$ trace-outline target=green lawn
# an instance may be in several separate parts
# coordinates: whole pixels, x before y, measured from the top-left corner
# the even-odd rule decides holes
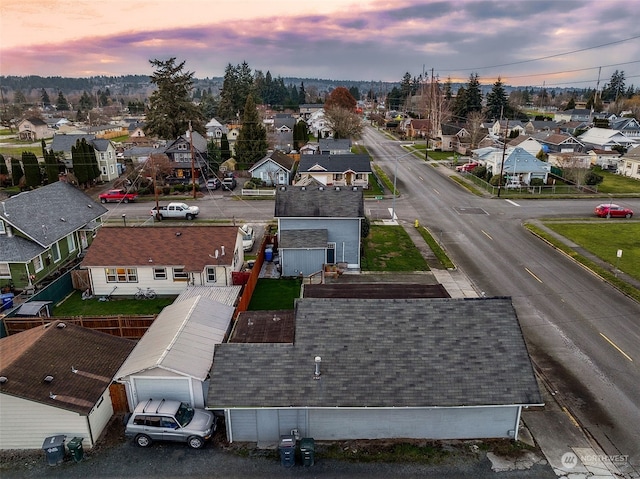
[[[0,146],[0,152],[6,159],[10,157],[22,158],[22,154],[24,151],[34,153],[38,157],[42,158],[42,150],[41,146],[36,146],[38,147],[24,145],[24,146],[17,144],[16,145],[8,146],[6,145]]]
[[[429,267],[421,254],[415,247],[411,239],[402,226],[388,226],[372,225],[369,236],[363,240],[364,246],[364,253],[361,266],[362,270],[369,271],[390,271],[397,272],[428,271]]]
[[[640,223],[616,223],[615,218],[601,222],[578,223],[565,223],[549,222],[544,225],[583,247],[600,258],[623,271],[631,276],[640,280]],[[618,249],[622,250],[622,256],[618,261],[617,254]]]
[[[594,172],[604,177],[603,182],[598,185],[598,192],[602,193],[621,194],[640,194],[640,181],[632,178],[610,172],[598,169]]]
[[[285,310],[293,309],[295,299],[300,297],[301,289],[301,281],[298,279],[259,279],[247,310]]]
[[[163,308],[173,303],[177,296],[165,297],[161,297],[151,300],[120,299],[116,299],[108,301],[100,301],[98,297],[86,300],[82,300],[80,291],[75,291],[72,295],[65,300],[62,304],[56,305],[53,311],[53,317],[83,316],[87,317],[92,316],[133,315],[148,315],[159,314]]]

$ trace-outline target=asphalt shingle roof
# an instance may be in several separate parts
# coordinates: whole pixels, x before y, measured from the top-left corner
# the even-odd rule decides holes
[[[325,229],[302,229],[300,230],[283,230],[280,232],[279,243],[279,248],[326,248],[328,240],[328,231]]]
[[[0,217],[19,231],[43,247],[47,247],[73,232],[82,228],[108,212],[106,208],[79,189],[65,182],[59,181],[39,188],[21,193],[3,201],[3,205],[0,209]]]
[[[207,404],[211,408],[244,407],[439,407],[525,404],[543,404],[515,311],[509,298],[455,299],[326,299],[304,298],[296,301],[295,340],[293,344],[222,344],[216,347]],[[314,356],[321,356],[321,379],[314,379]]]
[[[316,166],[321,167],[323,171],[334,173],[343,173],[348,171],[352,171],[358,173],[371,173],[371,163],[368,155],[344,154],[337,154],[335,155],[301,155],[298,171],[300,173],[310,172]]]
[[[355,218],[364,217],[364,203],[362,189],[358,188],[343,187],[337,188],[323,187],[313,188],[288,186],[279,188],[276,192],[275,211],[274,217],[332,217]]]
[[[44,326],[40,326],[0,339],[0,356],[2,360],[0,367],[0,374],[9,380],[0,386],[0,393],[27,399],[47,405],[73,411],[87,415],[111,383],[115,373],[135,346],[135,342],[130,340],[67,323],[62,327],[56,327],[62,322],[56,321]],[[53,380],[49,382],[44,381],[45,376],[52,376]],[[55,398],[50,398],[50,393],[55,394]]]

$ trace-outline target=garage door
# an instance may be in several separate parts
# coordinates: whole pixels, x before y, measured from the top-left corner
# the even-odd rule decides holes
[[[189,380],[186,378],[134,378],[133,381],[135,393],[136,404],[143,400],[151,398],[156,399],[162,399],[183,401],[191,404],[192,402],[189,385]]]

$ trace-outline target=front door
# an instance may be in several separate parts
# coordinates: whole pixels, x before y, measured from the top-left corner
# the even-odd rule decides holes
[[[327,256],[326,263],[329,264],[334,264],[335,262],[335,252],[336,244],[337,243],[333,242],[332,243],[328,243],[327,248]]]

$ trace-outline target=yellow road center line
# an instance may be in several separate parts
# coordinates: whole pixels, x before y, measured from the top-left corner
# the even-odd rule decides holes
[[[602,333],[598,333],[610,344],[627,359],[633,363],[633,359],[628,355],[612,341],[606,336]]]
[[[493,239],[488,233],[483,230],[481,230],[482,233],[490,239],[493,240]]]
[[[567,409],[566,407],[562,406],[562,409],[564,413],[568,416],[570,420],[574,425],[575,427],[580,428],[580,426],[578,422],[577,421]]]

